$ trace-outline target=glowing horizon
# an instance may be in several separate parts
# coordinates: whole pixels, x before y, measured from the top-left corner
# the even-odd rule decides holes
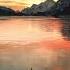
[[[6,6],[11,8],[15,10],[20,10],[24,8],[32,6],[34,4],[41,4],[39,3],[43,2],[47,0],[0,0],[0,6]],[[56,2],[59,0],[54,0]]]
[[[24,8],[32,6],[32,4],[38,4],[46,0],[0,0],[0,6],[5,6],[11,8],[15,10],[20,10]]]
[[[26,8],[27,6],[27,4],[26,3],[22,3],[13,1],[5,1],[7,0],[4,1],[0,0],[0,6],[5,6],[11,8],[15,10],[21,10],[22,8]]]

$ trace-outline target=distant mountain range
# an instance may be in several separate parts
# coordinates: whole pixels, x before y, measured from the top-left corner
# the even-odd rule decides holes
[[[47,1],[43,2],[38,5],[34,4],[30,7],[23,9],[21,12],[12,10],[12,9],[6,7],[0,6],[0,15],[3,16],[57,16],[66,15],[70,15],[70,0],[60,0],[57,2],[52,1],[54,0],[45,0]]]
[[[0,16],[21,16],[21,12],[19,11],[15,11],[12,9],[4,6],[0,6]]]
[[[9,8],[2,6],[0,6],[0,16],[10,16],[15,15],[15,11]]]
[[[66,15],[70,15],[70,0],[60,0],[56,3],[52,0],[48,0],[44,2],[43,2],[38,5],[34,4],[30,7],[32,8],[27,8],[21,11],[23,14],[24,15],[29,16],[27,15],[32,16],[30,15],[34,16],[32,15],[37,16],[50,16],[48,15],[53,16]]]

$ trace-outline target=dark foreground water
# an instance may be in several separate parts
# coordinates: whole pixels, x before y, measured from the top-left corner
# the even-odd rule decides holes
[[[68,18],[61,19],[59,18],[47,17],[49,18],[45,17],[1,17],[0,20],[0,70],[32,70],[30,69],[35,70],[70,70],[70,19]]]

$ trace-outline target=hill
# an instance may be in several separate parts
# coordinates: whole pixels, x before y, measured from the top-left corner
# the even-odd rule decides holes
[[[26,8],[21,11],[22,13],[22,15],[29,16],[57,16],[66,15],[70,15],[70,1],[68,0],[59,0],[57,3],[52,0],[48,0],[44,2],[43,2],[38,5],[34,4],[30,7]]]

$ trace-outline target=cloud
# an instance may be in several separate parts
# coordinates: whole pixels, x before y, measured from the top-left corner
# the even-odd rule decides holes
[[[26,8],[27,6],[27,4],[26,3],[22,3],[14,1],[6,0],[5,1],[1,0],[0,1],[0,5],[2,6],[6,6],[12,8],[16,10],[17,9]]]

